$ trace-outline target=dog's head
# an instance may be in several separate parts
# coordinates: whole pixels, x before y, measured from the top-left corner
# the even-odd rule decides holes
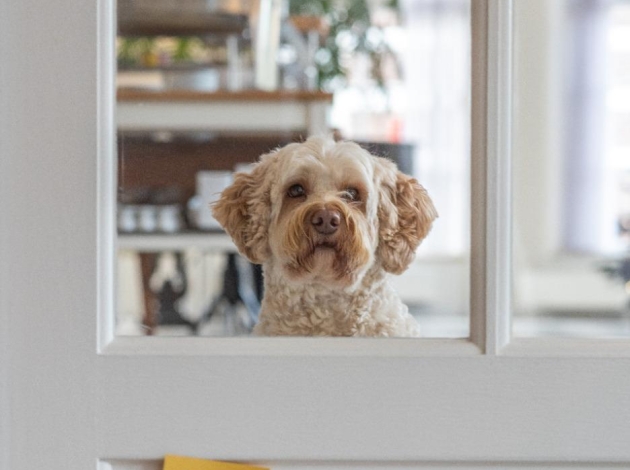
[[[273,259],[275,269],[281,269],[290,282],[324,282],[345,287],[353,285],[375,262],[390,273],[402,273],[414,258],[415,250],[429,231],[437,214],[424,188],[414,179],[398,171],[393,163],[385,159],[373,156],[353,142],[335,142],[327,138],[314,137],[301,144],[292,144],[263,156],[251,173],[237,173],[232,185],[225,190],[213,208],[213,214],[234,240],[241,253],[254,263],[260,264]]]

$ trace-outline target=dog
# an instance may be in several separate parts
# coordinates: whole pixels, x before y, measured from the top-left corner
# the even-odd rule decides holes
[[[348,141],[337,142],[327,137],[312,137],[302,143],[293,143],[262,156],[251,172],[235,174],[233,183],[223,191],[212,209],[214,216],[232,238],[241,254],[255,264],[263,264],[264,293],[258,322],[254,329],[255,335],[404,337],[421,335],[419,326],[388,282],[388,273],[399,274],[405,271],[414,258],[416,249],[429,232],[437,213],[427,192],[415,179],[400,172],[392,161],[372,155],[355,143]]]

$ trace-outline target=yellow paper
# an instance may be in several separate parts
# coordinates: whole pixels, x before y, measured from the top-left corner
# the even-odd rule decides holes
[[[163,470],[269,470],[268,468],[255,466],[231,463],[192,458],[172,455],[166,455],[164,463]]]

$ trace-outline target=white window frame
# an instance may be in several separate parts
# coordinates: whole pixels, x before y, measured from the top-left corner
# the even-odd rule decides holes
[[[510,232],[510,177],[511,49],[512,45],[510,21],[512,10],[512,0],[474,0],[471,7],[472,31],[472,131],[471,154],[472,192],[470,338],[459,340],[427,339],[419,342],[401,341],[392,344],[362,339],[320,339],[306,342],[301,338],[275,339],[219,338],[200,343],[193,338],[119,337],[115,335],[113,290],[115,271],[111,254],[116,245],[115,228],[115,162],[113,158],[114,126],[114,85],[112,79],[115,68],[112,42],[101,41],[99,55],[103,79],[99,92],[99,215],[100,302],[99,307],[99,351],[103,354],[125,355],[129,354],[170,355],[184,354],[225,355],[254,355],[267,354],[287,356],[334,354],[347,355],[384,355],[497,354],[509,342]],[[112,34],[113,20],[103,18],[101,29]],[[486,80],[494,93],[486,95]]]
[[[231,356],[271,354],[288,357],[338,354],[355,356],[386,355],[400,356],[479,355],[559,353],[590,354],[589,345],[597,344],[596,349],[606,355],[608,350],[630,356],[630,341],[612,340],[605,343],[583,339],[513,338],[511,334],[512,306],[512,177],[511,173],[513,93],[513,0],[473,0],[471,4],[472,95],[471,112],[471,234],[470,286],[470,337],[465,339],[425,339],[419,342],[401,341],[392,344],[362,339],[321,339],[305,342],[299,338],[275,339],[217,338],[207,342],[198,342],[193,338],[115,337],[112,289],[115,270],[111,253],[115,246],[115,164],[112,156],[115,131],[113,115],[115,55],[112,42],[101,41],[99,63],[104,67],[99,95],[100,110],[99,157],[100,164],[99,207],[100,260],[99,351],[103,354],[123,355],[132,354],[163,355],[191,354]],[[105,14],[100,28],[113,34],[113,19]]]
[[[471,119],[471,215],[470,306],[470,337],[465,339],[425,339],[421,341],[398,341],[392,344],[362,339],[321,339],[306,342],[299,338],[276,339],[216,338],[207,342],[198,342],[194,338],[134,337],[115,337],[113,290],[115,271],[112,255],[115,245],[115,163],[113,142],[115,133],[113,72],[115,68],[114,46],[111,42],[101,41],[98,62],[103,67],[99,92],[99,144],[99,224],[100,295],[99,314],[99,351],[103,354],[123,355],[132,354],[165,355],[191,354],[230,356],[269,354],[290,357],[326,355],[393,356],[485,355],[559,353],[590,354],[589,344],[606,356],[610,351],[630,357],[630,343],[623,340],[611,340],[604,343],[583,339],[513,338],[511,334],[512,306],[512,177],[511,173],[513,49],[513,0],[473,0],[471,4],[472,62]],[[114,22],[109,12],[102,14],[101,30],[112,33]]]

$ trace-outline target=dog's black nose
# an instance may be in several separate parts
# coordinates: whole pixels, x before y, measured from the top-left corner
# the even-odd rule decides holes
[[[341,222],[341,215],[336,210],[320,209],[314,213],[311,219],[311,223],[317,232],[323,235],[330,235],[336,232]]]

